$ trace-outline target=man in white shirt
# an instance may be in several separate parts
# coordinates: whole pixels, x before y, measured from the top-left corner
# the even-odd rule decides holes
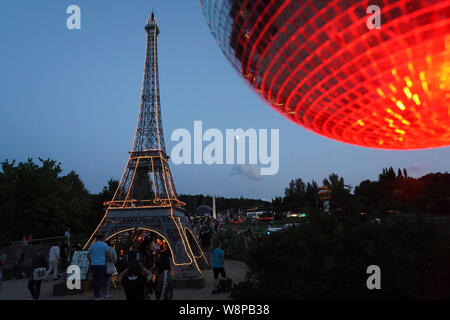
[[[49,254],[49,268],[47,272],[46,277],[48,277],[53,271],[53,279],[56,280],[58,276],[58,268],[60,256],[60,249],[57,243],[54,243],[50,249]]]

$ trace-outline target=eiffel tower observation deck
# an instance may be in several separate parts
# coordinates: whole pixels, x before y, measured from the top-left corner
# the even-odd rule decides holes
[[[178,278],[193,278],[202,276],[199,264],[207,263],[206,259],[191,230],[191,226],[183,207],[185,204],[178,199],[170,169],[164,139],[161,112],[157,47],[157,39],[160,31],[153,12],[145,27],[146,35],[146,54],[142,87],[137,125],[128,161],[117,189],[112,200],[105,203],[107,207],[105,215],[85,246],[85,250],[93,242],[94,236],[97,232],[102,233],[105,240],[110,240],[117,250],[130,248],[130,243],[138,241],[143,233],[151,234],[160,238],[167,243],[172,255],[172,265]]]

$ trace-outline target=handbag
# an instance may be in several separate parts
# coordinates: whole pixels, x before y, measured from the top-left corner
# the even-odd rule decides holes
[[[42,280],[46,277],[46,273],[47,271],[45,267],[38,267],[40,268],[35,268],[33,272],[33,280],[38,281]]]

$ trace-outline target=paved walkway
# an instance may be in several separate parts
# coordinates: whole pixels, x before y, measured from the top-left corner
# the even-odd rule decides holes
[[[229,300],[229,294],[225,293],[217,294],[211,294],[214,287],[213,271],[211,269],[202,271],[205,279],[205,287],[201,289],[174,289],[174,300]],[[24,279],[18,280],[3,281],[0,296],[0,300],[30,300],[31,296],[27,287],[28,280]],[[77,295],[59,296],[52,296],[53,287],[54,281],[42,281],[41,290],[40,300],[90,300],[94,297],[92,292]],[[247,268],[244,263],[237,261],[225,261],[224,265],[228,277],[232,279],[235,284],[244,280]],[[112,296],[111,300],[125,300],[125,293],[121,287],[116,289],[111,289]],[[153,294],[152,299],[155,299]]]

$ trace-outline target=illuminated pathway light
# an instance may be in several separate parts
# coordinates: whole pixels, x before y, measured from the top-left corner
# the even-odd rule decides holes
[[[369,1],[343,0],[316,1],[308,0],[202,0],[201,4],[209,26],[221,49],[234,66],[248,82],[271,106],[285,117],[318,134],[347,143],[374,148],[393,149],[417,149],[450,146],[450,0],[410,0],[406,1],[378,0]],[[366,26],[371,15],[366,9],[371,5],[377,5],[381,10],[381,29],[370,29]]]

